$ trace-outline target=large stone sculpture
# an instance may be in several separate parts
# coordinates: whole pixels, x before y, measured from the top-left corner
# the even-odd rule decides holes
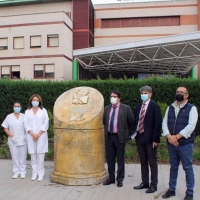
[[[90,185],[102,183],[103,181],[107,179],[107,171],[104,166],[105,160],[104,134],[102,121],[104,105],[104,100],[102,95],[95,89],[88,87],[78,87],[67,91],[57,98],[54,107],[54,160],[55,164],[51,176],[51,181],[67,185]]]

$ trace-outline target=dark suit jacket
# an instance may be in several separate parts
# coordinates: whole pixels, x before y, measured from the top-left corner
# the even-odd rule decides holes
[[[119,142],[121,143],[125,143],[129,141],[130,135],[130,130],[133,125],[134,119],[132,111],[130,107],[131,106],[125,105],[127,104],[120,103],[118,117],[117,125],[118,133]],[[107,142],[108,134],[109,116],[112,105],[107,105],[104,110],[103,121],[105,132],[105,138]]]
[[[147,144],[150,144],[154,142],[159,143],[160,141],[160,133],[162,125],[162,119],[161,110],[158,104],[157,104],[151,100],[150,100],[145,114],[144,123],[144,134],[145,140]],[[140,111],[142,106],[142,103],[141,103],[136,106],[134,117],[135,117],[133,131],[132,133],[135,133],[138,124]],[[137,136],[136,139],[137,141]]]

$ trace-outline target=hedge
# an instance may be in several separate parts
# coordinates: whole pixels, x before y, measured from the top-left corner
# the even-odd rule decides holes
[[[95,88],[104,96],[105,101],[105,105],[109,104],[109,95],[112,90],[116,89],[122,92],[122,102],[130,105],[133,110],[140,101],[140,97],[139,88],[145,85],[150,85],[153,89],[153,95],[152,99],[157,102],[165,103],[169,105],[173,102],[175,98],[175,94],[177,87],[182,86],[187,87],[191,97],[190,102],[195,104],[199,111],[200,105],[200,79],[195,80],[188,78],[162,78],[154,77],[143,80],[133,79],[118,79],[118,80],[110,78],[106,80],[96,79],[98,80],[80,81],[35,81],[19,80],[15,81],[7,79],[0,79],[0,124],[8,114],[12,112],[12,106],[14,101],[21,101],[23,108],[22,113],[26,110],[30,96],[35,93],[40,94],[43,100],[44,107],[52,113],[53,109],[54,103],[59,96],[64,92],[72,88],[80,86],[87,86]],[[197,134],[199,134],[200,129],[198,123],[197,130]],[[3,129],[1,129],[0,135],[4,134],[3,133]]]

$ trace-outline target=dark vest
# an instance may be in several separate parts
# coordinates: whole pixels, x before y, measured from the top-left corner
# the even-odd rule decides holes
[[[175,114],[174,107],[172,105],[169,107],[168,118],[168,123],[167,123],[170,134],[173,135],[179,134],[181,130],[182,130],[188,125],[189,115],[190,111],[193,106],[193,105],[189,103],[185,103],[187,104],[182,108],[180,110],[176,119]],[[194,131],[188,139],[184,138],[182,138],[178,140],[179,144],[193,143],[194,141],[195,134]]]

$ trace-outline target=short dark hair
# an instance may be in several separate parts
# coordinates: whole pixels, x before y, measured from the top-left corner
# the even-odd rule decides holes
[[[121,100],[122,96],[121,92],[117,90],[113,90],[110,94],[114,93],[115,94],[119,97],[117,98],[120,98]]]
[[[16,103],[20,105],[22,107],[21,103],[19,101],[15,101],[13,104],[13,108]]]
[[[192,98],[191,97],[189,93],[187,88],[185,88],[187,87],[182,85],[180,86],[176,89],[176,90],[180,87],[182,87],[186,89],[188,96],[187,100],[188,99]]]

